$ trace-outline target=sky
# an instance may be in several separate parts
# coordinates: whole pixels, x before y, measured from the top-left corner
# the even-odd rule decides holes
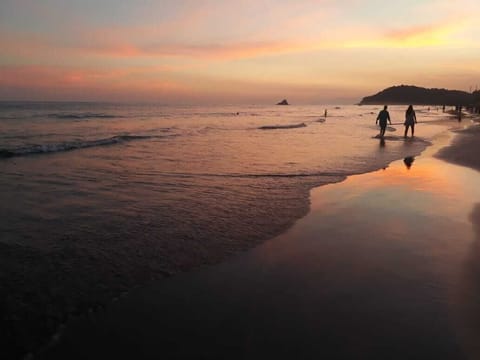
[[[480,86],[480,1],[472,0],[292,0],[0,0],[0,100],[157,102],[167,104],[270,104],[286,98],[293,104],[352,104],[387,87],[400,84],[471,91]]]

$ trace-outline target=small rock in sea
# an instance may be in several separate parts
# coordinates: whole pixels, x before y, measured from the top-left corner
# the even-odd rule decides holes
[[[284,99],[280,102],[276,104],[278,105],[289,105],[288,101],[285,99]]]

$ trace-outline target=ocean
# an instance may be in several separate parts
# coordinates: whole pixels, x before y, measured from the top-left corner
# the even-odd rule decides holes
[[[0,289],[3,342],[15,353],[25,353],[41,346],[69,316],[95,310],[133,288],[170,275],[219,262],[234,254],[248,249],[285,231],[308,212],[310,190],[315,187],[344,180],[349,175],[368,172],[385,167],[394,160],[418,155],[432,140],[447,129],[441,121],[447,117],[437,108],[416,107],[418,123],[415,138],[404,140],[403,133],[404,106],[389,107],[393,123],[383,143],[375,135],[379,133],[374,121],[381,106],[332,105],[294,106],[229,105],[225,106],[170,106],[151,104],[137,104],[30,102],[0,102]]]

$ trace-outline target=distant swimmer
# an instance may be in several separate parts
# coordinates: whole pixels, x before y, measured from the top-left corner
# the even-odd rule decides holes
[[[380,137],[383,138],[384,136],[387,125],[387,119],[389,123],[392,124],[389,113],[387,110],[387,105],[385,105],[383,110],[380,111],[378,115],[376,120],[376,124],[379,123],[380,127]]]
[[[416,115],[412,105],[409,105],[409,106],[406,111],[405,116],[405,123],[404,121],[405,129],[404,136],[406,139],[409,127],[411,127],[411,132],[412,138],[414,135],[414,129],[415,123],[417,123]]]

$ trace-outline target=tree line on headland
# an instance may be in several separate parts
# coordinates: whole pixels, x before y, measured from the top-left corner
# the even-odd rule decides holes
[[[409,104],[416,105],[434,105],[463,106],[480,109],[480,89],[471,93],[464,91],[457,90],[439,89],[435,88],[429,89],[421,87],[405,85],[388,87],[374,95],[364,97],[358,105],[367,105],[390,104],[405,105]]]

